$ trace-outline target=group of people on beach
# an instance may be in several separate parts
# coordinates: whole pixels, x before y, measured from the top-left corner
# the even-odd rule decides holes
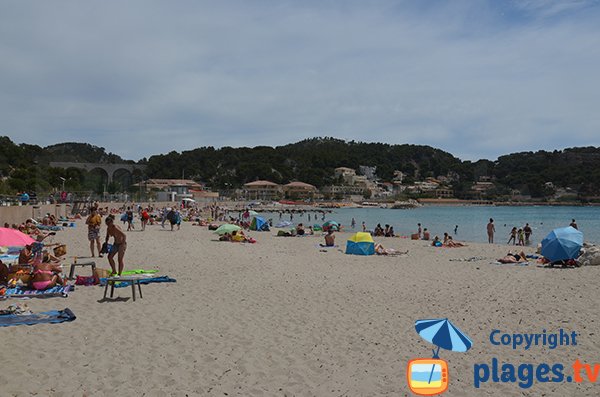
[[[124,268],[124,257],[127,247],[127,236],[120,226],[115,224],[115,217],[113,213],[105,217],[106,231],[106,235],[104,244],[100,244],[100,236],[102,220],[97,207],[94,206],[90,208],[90,213],[85,222],[88,227],[88,239],[90,243],[90,248],[91,256],[95,258],[95,247],[98,251],[99,257],[103,257],[103,254],[107,254],[109,263],[112,271],[111,276],[120,276]],[[112,236],[113,242],[109,249],[108,243]],[[113,258],[117,255],[118,267]]]

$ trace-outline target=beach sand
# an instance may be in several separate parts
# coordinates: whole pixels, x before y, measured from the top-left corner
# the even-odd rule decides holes
[[[440,351],[440,356],[449,362],[449,396],[491,395],[496,396],[530,395],[583,396],[598,395],[598,387],[590,383],[534,383],[530,389],[521,389],[517,383],[482,383],[480,390],[473,387],[474,365],[498,359],[500,363],[562,363],[567,367],[577,359],[594,364],[600,357],[598,295],[600,280],[597,268],[562,269],[490,264],[513,247],[472,243],[463,248],[432,248],[425,242],[398,238],[376,239],[388,247],[410,252],[400,257],[352,256],[342,253],[348,233],[337,233],[339,248],[320,251],[321,237],[274,238],[275,232],[252,233],[258,244],[216,242],[214,233],[185,222],[180,231],[171,232],[152,225],[144,232],[128,232],[127,268],[160,269],[160,273],[177,279],[177,283],[142,285],[143,298],[132,302],[130,287],[114,290],[121,299],[102,303],[103,287],[79,287],[66,298],[0,301],[0,309],[11,303],[27,303],[34,312],[69,307],[78,317],[71,323],[0,328],[4,354],[0,370],[0,395],[5,396],[196,396],[200,395],[229,396],[411,396],[406,380],[406,365],[410,359],[431,357],[432,346],[418,336],[413,325],[417,319],[448,318],[471,338],[474,346],[467,353]],[[537,347],[526,350],[490,344],[489,335],[494,328],[509,333],[557,332],[561,329],[578,332],[577,346]],[[77,226],[59,233],[54,240],[67,243],[70,256],[89,256],[85,225],[80,221]],[[486,257],[479,261],[449,261],[468,257]],[[101,267],[108,268],[107,260],[96,258]],[[565,367],[566,376],[574,371]]]

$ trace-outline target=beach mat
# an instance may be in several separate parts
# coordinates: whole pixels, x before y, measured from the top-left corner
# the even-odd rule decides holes
[[[69,292],[74,288],[70,285],[65,286],[55,285],[57,286],[44,290],[39,290],[24,288],[19,286],[12,288],[7,288],[4,292],[4,294],[0,296],[0,298],[38,298],[61,297],[67,297]]]
[[[63,310],[53,310],[45,312],[23,315],[12,314],[4,315],[0,315],[0,327],[19,325],[31,325],[47,323],[58,323],[76,320],[76,317],[70,309],[66,308]]]
[[[140,284],[160,283],[171,282],[176,282],[176,279],[171,278],[167,276],[161,276],[157,277],[151,277],[140,279]],[[130,281],[123,281],[121,282],[115,282],[115,288],[121,288],[131,286],[132,282]],[[100,286],[105,286],[107,282],[105,278],[100,278]]]

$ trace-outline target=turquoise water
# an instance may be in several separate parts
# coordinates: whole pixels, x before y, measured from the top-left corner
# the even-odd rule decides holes
[[[423,228],[428,228],[432,237],[436,235],[442,237],[444,232],[448,232],[457,241],[487,242],[486,225],[492,217],[496,226],[495,243],[504,243],[508,241],[510,231],[513,226],[522,227],[528,222],[533,230],[531,238],[532,244],[538,244],[553,228],[568,226],[573,218],[584,235],[585,242],[600,243],[600,207],[568,207],[530,206],[515,207],[499,206],[425,206],[416,209],[400,210],[373,208],[347,208],[335,209],[332,214],[327,214],[326,220],[335,220],[344,226],[345,231],[351,231],[351,218],[355,218],[357,231],[361,231],[361,223],[365,221],[368,229],[373,230],[378,223],[393,225],[396,234],[409,235],[417,231],[417,223],[421,223]],[[309,224],[306,213],[302,218],[295,213],[293,223],[302,222]],[[279,215],[272,214],[274,224],[278,221]],[[322,222],[319,215],[319,222],[315,222],[312,214],[310,224]],[[289,220],[289,214],[284,214],[282,220]],[[458,233],[454,234],[455,225],[458,225]]]

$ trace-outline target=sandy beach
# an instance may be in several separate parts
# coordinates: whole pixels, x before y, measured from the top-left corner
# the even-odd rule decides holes
[[[448,318],[471,338],[473,346],[466,354],[441,350],[439,355],[449,362],[449,396],[515,396],[520,395],[595,396],[599,388],[592,383],[534,382],[530,388],[520,388],[517,382],[486,382],[474,388],[474,368],[495,358],[501,363],[565,364],[565,375],[573,375],[572,362],[596,363],[600,357],[598,299],[599,268],[545,269],[532,262],[527,266],[490,264],[513,247],[472,243],[462,248],[432,248],[427,242],[393,238],[376,238],[387,247],[409,252],[399,257],[345,255],[342,251],[349,233],[337,233],[338,249],[320,250],[321,237],[274,237],[275,232],[251,233],[257,244],[218,242],[214,233],[186,222],[175,232],[152,225],[145,231],[127,232],[126,268],[160,269],[160,274],[175,278],[177,282],[142,286],[144,297],[132,302],[130,288],[115,289],[119,300],[102,302],[103,287],[79,287],[66,298],[0,301],[0,309],[11,303],[27,303],[34,312],[69,307],[78,318],[70,323],[0,328],[4,354],[0,372],[0,395],[5,396],[370,396],[411,396],[405,377],[408,360],[431,357],[432,346],[418,335],[413,325],[417,319]],[[527,350],[490,344],[490,333],[497,329],[504,333],[556,333],[561,329],[578,334],[576,346],[534,346]],[[67,244],[70,256],[87,257],[90,251],[82,221],[60,233],[53,239]],[[108,268],[108,260],[95,258],[102,268]],[[455,261],[474,257],[486,258],[474,261]]]

